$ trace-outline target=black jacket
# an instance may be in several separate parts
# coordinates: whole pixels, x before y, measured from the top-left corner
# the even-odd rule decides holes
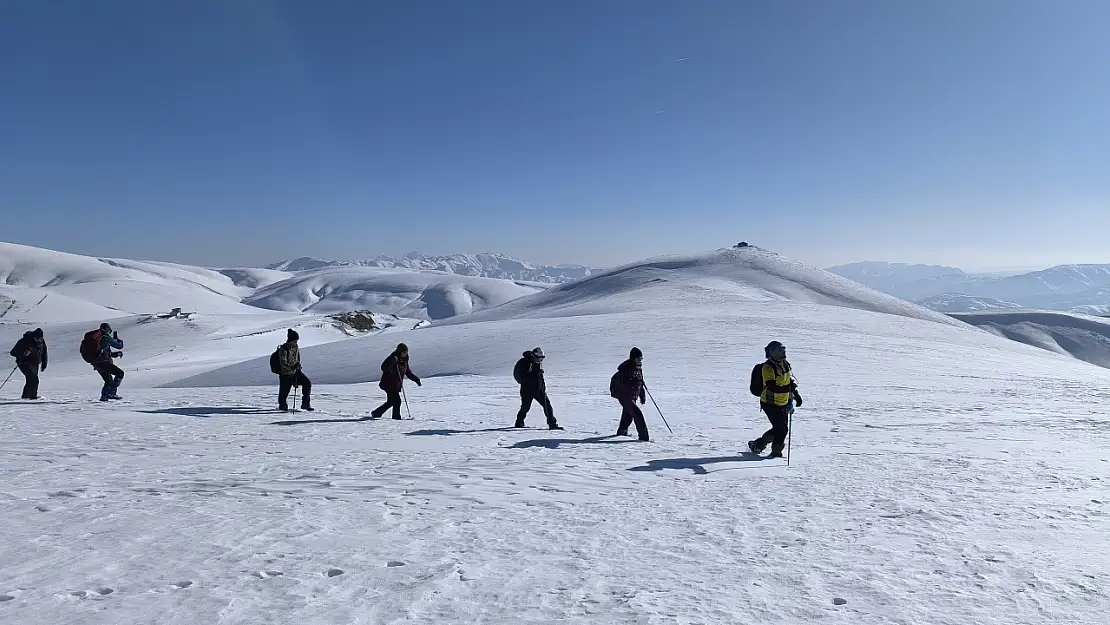
[[[523,357],[518,361],[514,368],[514,377],[521,386],[521,392],[533,394],[546,393],[546,385],[544,377],[544,373],[541,365],[533,360],[529,352],[525,352]]]
[[[41,367],[44,372],[48,363],[48,351],[47,346],[44,340],[37,340],[32,332],[27,332],[15,345],[10,352],[10,355],[15,358],[21,364]],[[29,351],[30,355],[24,356],[24,353]]]

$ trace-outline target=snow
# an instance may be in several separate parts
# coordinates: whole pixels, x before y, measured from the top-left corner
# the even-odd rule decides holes
[[[1110,367],[1110,319],[1080,314],[1054,311],[1021,310],[1017,311],[1001,311],[952,315],[961,320],[1003,337],[1061,354],[1067,354],[1084,361],[1104,367]]]
[[[458,254],[443,256],[431,256],[412,251],[401,258],[382,255],[370,260],[344,261],[331,261],[310,257],[303,257],[274,264],[269,268],[287,271],[304,271],[330,267],[356,266],[388,268],[404,268],[416,270],[435,271],[471,276],[502,279],[513,281],[545,284],[562,283],[587,276],[598,270],[584,266],[563,264],[551,266],[532,263],[510,256],[496,253]]]
[[[418,330],[330,341],[339,331],[304,327],[302,356],[318,412],[276,414],[274,375],[253,384],[250,358],[266,359],[281,328],[322,318],[288,313],[196,317],[197,329],[184,320],[128,321],[123,402],[100,404],[96,375],[65,372],[66,348],[43,380],[44,403],[17,402],[19,375],[0,394],[0,506],[6,538],[0,542],[0,622],[33,625],[116,623],[767,623],[1102,624],[1110,604],[1110,552],[1101,548],[1109,518],[1110,371],[998,336],[758,250],[647,262]],[[790,466],[741,454],[745,442],[768,427],[746,387],[748,372],[772,337],[786,342],[806,403],[795,413]],[[612,437],[621,410],[607,394],[608,377],[633,344],[645,350],[645,378],[675,432],[666,431],[649,401],[646,407],[653,443]],[[510,429],[519,401],[510,371],[521,350],[542,345],[553,404],[564,431]],[[384,397],[374,384],[380,359],[401,339],[410,345],[421,387],[405,387],[413,420],[362,420]],[[47,326],[47,340],[69,344],[77,329]],[[14,340],[24,329],[0,319],[0,332]],[[542,427],[542,413],[534,406],[527,423]],[[254,341],[241,333],[273,327]]]
[[[301,273],[294,277],[262,288],[244,301],[250,305],[268,309],[290,311],[333,312],[361,309],[407,317],[432,320],[463,314],[489,306],[495,306],[536,291],[533,287],[502,280],[457,275],[438,272],[362,267],[330,267]]]
[[[972,296],[954,293],[944,293],[917,301],[917,304],[943,313],[955,313],[972,312],[989,310],[1022,308],[1020,304],[984,297]]]

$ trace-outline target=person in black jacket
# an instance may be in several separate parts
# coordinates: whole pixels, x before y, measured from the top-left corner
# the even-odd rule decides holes
[[[643,355],[639,348],[633,347],[630,351],[629,358],[619,365],[617,372],[614,376],[615,386],[612,390],[622,406],[622,412],[617,431],[617,436],[627,436],[629,425],[635,424],[639,442],[649,442],[650,438],[645,418],[641,409],[636,403],[637,399],[642,406],[646,401],[645,388],[642,371]]]
[[[522,357],[514,367],[514,378],[520,385],[521,407],[517,415],[515,427],[520,428],[526,427],[524,421],[533,401],[538,402],[542,407],[547,420],[548,428],[552,430],[559,430],[563,429],[557,422],[549,399],[546,392],[546,384],[542,364],[545,356],[541,348],[537,347],[529,352],[524,352]]]
[[[395,350],[382,362],[381,367],[382,375],[379,382],[379,387],[387,393],[387,401],[377,408],[370,412],[374,419],[380,418],[392,408],[392,419],[398,420],[402,419],[400,408],[402,402],[403,382],[406,377],[418,385],[422,387],[421,379],[411,371],[409,360],[409,349],[405,343],[399,343]]]
[[[38,394],[39,380],[39,372],[46,370],[48,362],[48,351],[42,329],[38,328],[31,332],[27,332],[15,345],[9,354],[16,359],[18,368],[25,375],[26,380],[21,399],[40,399]]]

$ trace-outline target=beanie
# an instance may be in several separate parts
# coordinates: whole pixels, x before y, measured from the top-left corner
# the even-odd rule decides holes
[[[299,340],[299,335],[294,329],[289,329],[287,332],[287,340],[291,342]]]
[[[630,359],[644,358],[642,352],[638,347],[633,347],[630,351]]]
[[[395,352],[397,353],[408,352],[408,346],[404,343],[403,342],[398,344],[396,349]]]
[[[39,338],[43,338],[44,334],[42,329],[40,328],[36,328],[32,333],[34,337]]]

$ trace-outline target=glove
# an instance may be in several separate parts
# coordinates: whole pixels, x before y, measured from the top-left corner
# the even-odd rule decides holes
[[[803,401],[801,396],[796,394],[795,398],[795,402],[797,407],[801,407],[803,405]]]
[[[123,357],[123,353],[121,352],[112,352],[110,357],[117,358],[121,358]]]
[[[46,365],[42,365],[41,367],[41,371],[44,372],[45,372],[46,368],[47,368]]]
[[[417,377],[415,381],[418,387],[423,385],[420,379],[418,378]]]
[[[118,340],[119,336],[118,335],[118,331],[113,331],[113,338]]]

